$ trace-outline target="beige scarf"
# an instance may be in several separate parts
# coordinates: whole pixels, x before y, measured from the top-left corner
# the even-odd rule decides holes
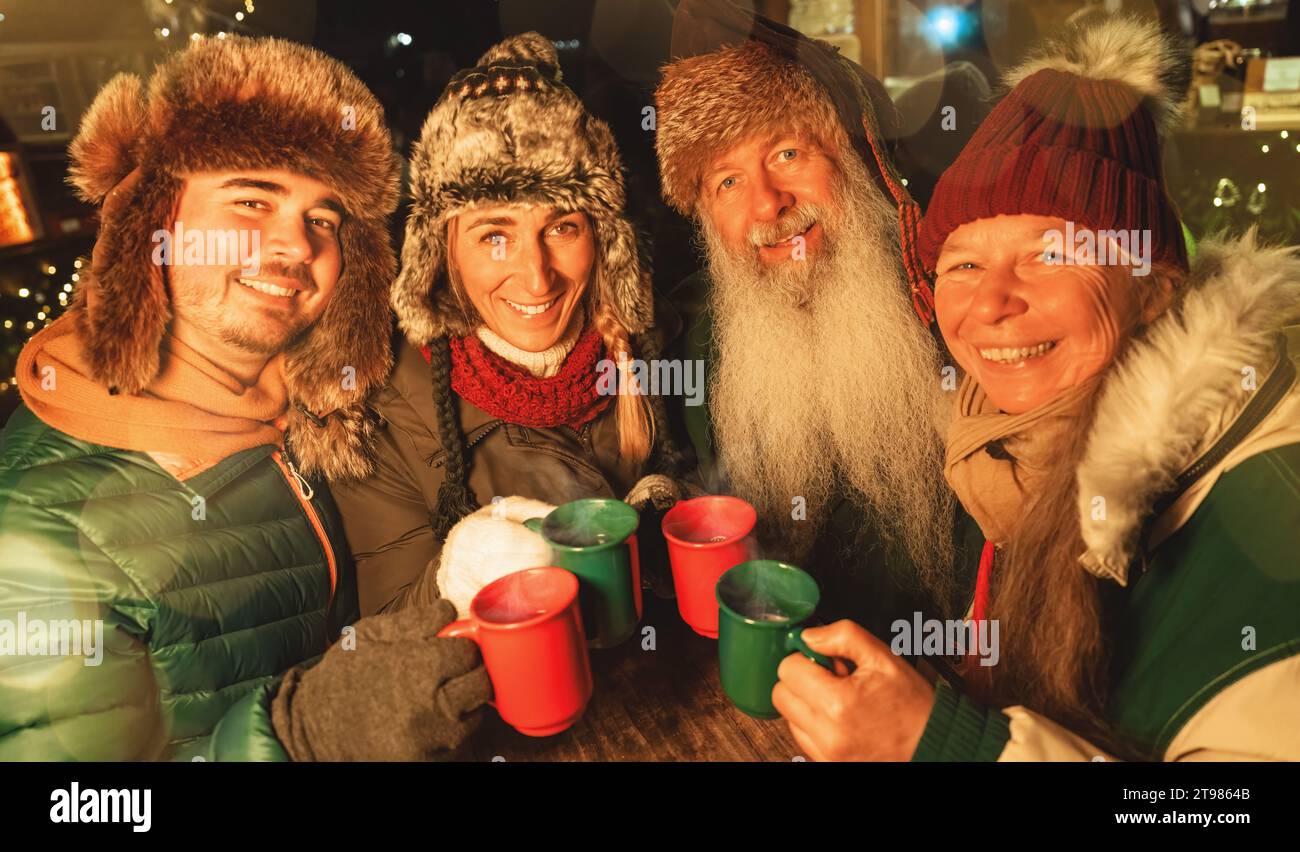
[[[1078,384],[1028,412],[1012,416],[997,409],[969,374],[959,387],[956,416],[949,429],[944,475],[968,513],[977,521],[987,540],[1004,544],[1019,523],[1028,497],[1037,493],[1065,435],[1079,427],[1079,413],[1100,379],[1099,375]]]
[[[283,432],[277,421],[287,412],[288,398],[283,376],[283,356],[272,357],[253,386],[246,386],[218,365],[170,335],[163,338],[160,371],[140,395],[110,394],[105,387],[93,380],[74,312],[69,312],[31,338],[20,354],[16,372],[23,401],[42,421],[79,439],[116,448],[145,452],[173,460],[164,466],[183,479],[242,450],[264,444],[283,445]]]

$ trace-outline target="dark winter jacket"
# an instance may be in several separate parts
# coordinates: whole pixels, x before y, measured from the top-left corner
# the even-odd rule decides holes
[[[376,437],[377,472],[363,480],[333,486],[356,564],[361,611],[365,615],[431,602],[439,597],[435,575],[442,542],[434,536],[430,518],[435,511],[443,478],[443,448],[437,436],[434,383],[430,367],[419,349],[402,339],[398,345],[395,369],[388,383],[371,397],[370,405],[381,421]],[[466,449],[468,485],[479,505],[489,505],[494,496],[522,496],[557,504],[588,497],[624,497],[642,472],[619,458],[614,404],[607,405],[595,420],[576,430],[565,425],[546,428],[526,427],[494,417],[456,395],[457,414]]]

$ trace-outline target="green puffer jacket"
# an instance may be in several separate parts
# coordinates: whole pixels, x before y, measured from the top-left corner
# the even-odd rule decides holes
[[[0,760],[284,759],[269,720],[269,701],[280,673],[321,654],[343,626],[356,618],[355,580],[334,504],[322,484],[307,499],[282,452],[269,444],[245,450],[182,482],[170,475],[148,455],[82,442],[42,422],[24,406],[11,417],[0,444]],[[76,619],[91,622],[79,655],[52,655],[16,632],[56,636],[54,622]]]

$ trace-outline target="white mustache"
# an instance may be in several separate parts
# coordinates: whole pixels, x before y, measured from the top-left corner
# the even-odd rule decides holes
[[[792,207],[783,217],[773,222],[759,223],[751,228],[748,237],[750,244],[757,248],[773,245],[782,242],[806,231],[814,224],[822,218],[822,211],[810,202]]]

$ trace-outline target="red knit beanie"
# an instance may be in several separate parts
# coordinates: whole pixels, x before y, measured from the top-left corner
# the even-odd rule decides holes
[[[1152,262],[1187,268],[1187,253],[1178,214],[1165,189],[1160,158],[1160,133],[1176,124],[1190,69],[1188,55],[1153,23],[1121,15],[1096,24],[1072,27],[1006,76],[1006,84],[1014,87],[986,118],[951,167],[940,177],[920,228],[919,254],[927,269],[934,270],[943,242],[962,224],[1003,214],[1059,217],[1089,230],[1150,230]]]

